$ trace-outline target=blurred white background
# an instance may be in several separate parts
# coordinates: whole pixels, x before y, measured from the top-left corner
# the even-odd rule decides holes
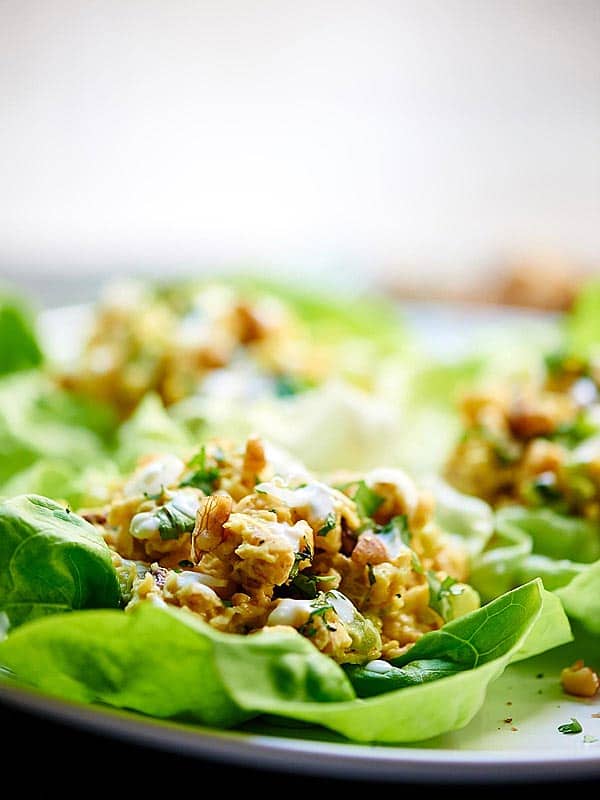
[[[0,0],[0,272],[26,283],[33,274],[54,285],[63,275],[130,271],[169,272],[213,265],[255,265],[323,274],[344,270],[353,276],[401,271],[422,284],[469,282],[476,269],[489,269],[494,260],[539,248],[590,264],[600,255],[600,3],[596,0],[371,0],[366,2],[295,0]]]

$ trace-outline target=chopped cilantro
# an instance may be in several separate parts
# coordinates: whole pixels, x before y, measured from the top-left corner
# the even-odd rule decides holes
[[[328,610],[333,610],[333,607],[327,603],[317,605],[314,609],[310,614],[310,618],[320,617],[324,617]]]
[[[372,586],[376,583],[376,578],[372,564],[368,563],[366,564],[367,569],[369,585]]]
[[[549,471],[539,474],[531,483],[531,490],[533,495],[532,499],[536,502],[549,503],[557,501],[562,498],[562,494],[556,484],[556,475]]]
[[[193,531],[195,525],[196,519],[195,513],[190,514],[188,508],[179,506],[176,497],[164,505],[157,508],[151,512],[157,523],[158,531],[162,540],[172,540],[177,539],[184,533]]]
[[[336,514],[332,510],[327,516],[322,527],[317,531],[317,536],[327,536],[328,533],[336,527]]]
[[[181,482],[180,487],[189,486],[200,489],[204,494],[208,495],[212,494],[215,489],[215,484],[218,480],[220,476],[220,470],[216,467],[206,467],[206,450],[203,445],[198,454],[193,457],[187,466],[191,468],[197,467],[197,469]]]
[[[310,386],[309,382],[297,376],[289,374],[282,374],[275,377],[274,388],[275,395],[278,397],[289,397],[294,396],[307,390]]]
[[[411,550],[411,555],[412,569],[418,574],[424,574],[424,570],[418,555],[417,553]]]
[[[328,630],[335,631],[335,627],[329,624],[325,618],[326,613],[331,610],[334,610],[332,605],[326,600],[326,595],[320,594],[311,605],[311,611],[307,622],[298,631],[306,636],[311,637],[315,635],[317,631],[313,621],[318,617],[322,618],[324,623]]]
[[[579,721],[575,718],[571,718],[571,722],[563,724],[558,727],[558,731],[563,734],[578,734],[583,732],[583,728]]]
[[[372,518],[384,501],[382,497],[368,487],[363,479],[358,483],[358,487],[353,499],[357,506],[359,515],[361,519]]]
[[[314,575],[308,572],[299,572],[291,582],[293,587],[302,595],[309,599],[315,599],[319,593],[318,586],[319,582],[328,582],[336,580],[335,576],[322,576]]]
[[[598,432],[598,426],[591,421],[587,414],[583,412],[578,414],[573,421],[563,423],[556,428],[554,432],[546,438],[562,443],[568,447],[574,447],[586,439]]]
[[[313,555],[311,548],[307,544],[303,549],[303,550],[294,554],[294,561],[289,573],[287,583],[291,582],[298,576],[300,563],[305,560],[311,560]]]
[[[565,367],[569,356],[564,352],[559,351],[557,352],[548,353],[544,358],[544,362],[547,372],[552,375],[555,375],[565,371]]]
[[[448,621],[451,616],[451,611],[450,596],[462,594],[463,588],[454,578],[448,576],[441,582],[434,571],[428,571],[426,575],[429,587],[429,607],[438,613],[444,621]]]

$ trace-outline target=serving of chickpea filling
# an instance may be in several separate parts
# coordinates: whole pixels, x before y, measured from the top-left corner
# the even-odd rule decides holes
[[[600,364],[569,356],[553,355],[546,358],[544,370],[538,381],[513,387],[496,387],[492,390],[471,392],[463,398],[461,408],[465,431],[446,464],[445,475],[449,482],[461,491],[484,499],[495,507],[515,503],[531,507],[548,507],[562,513],[594,520],[600,519]]]
[[[186,462],[173,454],[146,457],[131,476],[115,490],[112,501],[104,507],[80,512],[101,531],[112,552],[129,609],[141,603],[174,605],[189,610],[220,631],[244,634],[290,626],[339,663],[362,663],[399,656],[427,632],[438,629],[445,623],[479,607],[479,596],[467,583],[467,556],[461,547],[433,522],[433,499],[399,469],[378,468],[365,474],[340,474],[323,483],[267,443],[253,436],[241,448],[224,441],[209,442]]]

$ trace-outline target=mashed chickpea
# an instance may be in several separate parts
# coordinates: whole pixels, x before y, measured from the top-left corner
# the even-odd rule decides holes
[[[339,663],[357,663],[400,655],[425,633],[437,629],[447,620],[478,607],[477,593],[462,583],[467,577],[467,555],[432,522],[433,501],[400,470],[375,470],[364,475],[347,476],[342,486],[321,481],[304,474],[301,479],[277,476],[260,439],[253,437],[241,449],[222,441],[209,443],[187,463],[168,454],[147,458],[123,484],[106,507],[84,512],[101,530],[114,555],[114,562],[128,588],[128,608],[146,602],[184,607],[218,630],[243,634],[283,625],[293,627]],[[446,605],[431,595],[432,586],[448,587]]]

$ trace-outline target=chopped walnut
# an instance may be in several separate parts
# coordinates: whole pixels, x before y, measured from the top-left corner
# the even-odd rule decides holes
[[[260,439],[256,437],[252,437],[247,440],[244,456],[241,480],[244,485],[253,489],[260,475],[265,468],[267,463],[263,444]]]
[[[196,551],[211,551],[221,543],[225,535],[223,526],[231,514],[233,503],[232,498],[225,494],[215,494],[202,499],[197,514],[195,527],[192,536],[192,561],[197,562]]]
[[[385,562],[389,559],[387,549],[384,543],[374,534],[366,532],[361,535],[352,552],[351,558],[358,564],[365,565],[368,563],[375,565]]]

